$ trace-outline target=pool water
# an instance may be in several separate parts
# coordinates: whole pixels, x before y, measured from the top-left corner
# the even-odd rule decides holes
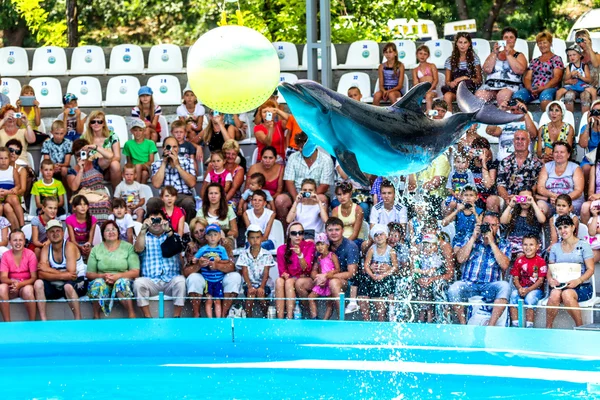
[[[600,349],[595,332],[535,330],[476,327],[304,321],[236,320],[233,330],[231,320],[152,320],[136,321],[117,320],[113,321],[95,321],[0,324],[2,362],[0,369],[1,399],[363,399],[541,399],[564,398],[600,399],[600,393],[590,393],[591,383],[600,383]]]

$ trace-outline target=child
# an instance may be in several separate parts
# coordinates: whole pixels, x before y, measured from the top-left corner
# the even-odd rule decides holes
[[[197,98],[190,87],[186,87],[183,92],[183,103],[177,107],[176,113],[180,121],[184,122],[188,138],[192,141],[203,129],[205,110],[204,106],[198,102]]]
[[[249,248],[242,251],[236,263],[237,270],[241,269],[243,280],[244,295],[248,298],[245,305],[245,309],[247,317],[252,317],[253,312],[254,298],[263,298],[270,297],[274,290],[274,282],[269,276],[270,268],[277,266],[270,252],[261,247],[263,235],[263,232],[259,226],[251,224],[246,228],[246,232]],[[265,316],[268,308],[268,300],[260,300],[259,302]]]
[[[201,267],[200,271],[207,283],[206,293],[207,297],[205,304],[205,310],[208,318],[213,318],[213,302],[216,319],[222,316],[221,300],[223,297],[223,279],[225,274],[216,268],[215,263],[229,260],[227,253],[224,247],[219,244],[221,237],[221,228],[215,224],[209,224],[205,230],[205,237],[208,243],[199,249],[194,258],[194,263],[198,262],[205,265]]]
[[[162,209],[170,223],[171,227],[180,237],[183,236],[185,223],[185,211],[181,208],[175,205],[175,201],[177,200],[177,196],[178,192],[173,186],[164,186],[160,192],[161,198],[164,203],[164,207]]]
[[[517,304],[519,299],[523,299],[526,306],[535,306],[543,296],[543,291],[542,286],[547,273],[547,269],[546,262],[537,253],[539,249],[539,238],[535,235],[527,235],[523,238],[522,245],[522,249],[524,254],[515,261],[510,273],[513,278],[514,289],[512,291],[510,299],[510,304]],[[526,308],[526,328],[533,328],[534,316],[534,309],[530,307]],[[519,327],[518,315],[518,311],[516,307],[510,307],[511,326]]]
[[[522,245],[522,238],[529,234],[539,238],[542,232],[542,226],[546,220],[544,213],[542,212],[533,198],[533,194],[531,190],[525,190],[521,190],[517,196],[513,196],[500,218],[500,223],[504,225],[506,229],[506,235],[509,241],[512,245],[512,254],[517,258],[523,256]]]
[[[465,153],[457,153],[454,157],[453,167],[446,185],[446,188],[450,194],[445,201],[445,210],[444,215],[447,215],[455,209],[458,202],[460,202],[460,191],[466,184],[475,185],[473,173],[468,169],[469,163],[469,156]]]
[[[418,67],[412,70],[413,82],[415,84],[426,82],[431,82],[431,89],[425,94],[426,104],[426,110],[429,112],[432,108],[434,98],[438,96],[436,89],[438,82],[438,77],[437,68],[434,64],[426,62],[430,56],[430,51],[427,45],[420,45],[416,51],[416,57],[419,62]]]
[[[56,169],[52,160],[48,159],[44,159],[41,164],[41,172],[42,178],[35,182],[32,186],[31,195],[35,196],[35,201],[37,209],[36,212],[37,215],[42,208],[43,199],[50,196],[58,199],[58,215],[60,216],[65,214],[64,205],[64,196],[66,192],[65,188],[61,181],[53,178],[54,173]]]
[[[134,234],[133,229],[134,223],[133,219],[131,215],[127,213],[127,207],[126,203],[124,199],[119,197],[115,197],[112,201],[112,209],[113,213],[108,218],[109,220],[113,220],[117,223],[120,232],[119,237],[120,240],[123,240],[133,244],[133,240]]]
[[[272,225],[276,215],[274,211],[265,208],[267,201],[266,194],[262,191],[257,191],[252,194],[252,202],[253,208],[247,210],[243,215],[245,226],[253,225],[257,225],[261,228],[263,235],[262,247],[267,250],[274,250],[275,246],[273,242],[269,237],[272,227]]]
[[[202,153],[202,147],[197,148],[196,146],[186,139],[186,127],[184,122],[178,120],[171,123],[171,135],[177,140],[179,149],[179,157],[190,159],[192,162],[196,162],[196,171],[201,171]]]
[[[39,259],[42,248],[48,241],[45,227],[50,220],[56,219],[58,210],[58,198],[51,196],[43,198],[42,202],[41,213],[32,218],[31,224],[32,228],[31,240],[29,249],[34,251],[38,259]]]
[[[554,225],[556,221],[559,216],[566,215],[570,216],[574,223],[575,228],[574,232],[576,236],[577,235],[579,223],[579,219],[573,212],[572,200],[570,196],[566,194],[561,194],[556,198],[555,203],[555,214],[551,217],[549,221],[550,227],[550,243],[548,249],[553,245],[562,239],[558,236],[556,227]]]
[[[274,201],[269,191],[263,190],[266,180],[265,176],[262,173],[258,172],[251,175],[247,182],[247,189],[243,193],[240,200],[237,211],[239,216],[242,216],[244,212],[248,209],[252,208],[251,198],[249,199],[253,192],[257,191],[261,191],[265,193],[267,201],[267,207],[272,210],[275,210]]]
[[[587,91],[591,98],[591,102],[582,103],[582,113],[588,112],[590,108],[590,104],[596,100],[597,93],[595,88],[591,85],[593,78],[588,64],[582,62],[583,56],[582,50],[576,43],[568,48],[566,52],[570,63],[564,71],[564,87],[559,89],[556,94],[556,100],[560,100],[565,97],[564,102],[567,110],[574,112],[574,101],[577,95]],[[574,92],[573,95],[565,96],[568,92]]]
[[[12,227],[19,227],[24,225],[24,215],[20,200],[17,195],[20,191],[20,177],[17,168],[10,165],[9,151],[7,147],[0,147],[0,215],[4,215],[10,222]]]
[[[435,112],[434,113],[430,112],[428,114],[432,120],[440,120],[452,114],[449,110],[448,103],[443,99],[437,99],[432,102],[432,110],[430,110]]]
[[[77,97],[71,93],[66,93],[63,98],[63,102],[64,108],[63,113],[59,114],[56,119],[62,121],[66,127],[66,134],[65,138],[72,142],[80,138],[84,131],[87,115],[78,108]]]
[[[317,184],[313,179],[307,178],[302,181],[301,185],[301,189],[296,198],[286,218],[286,222],[289,224],[294,221],[300,222],[304,228],[304,240],[314,240],[316,234],[324,231],[324,224],[329,217],[327,210],[317,194]]]
[[[364,218],[364,214],[363,209],[352,201],[353,186],[350,182],[344,181],[336,184],[335,191],[336,198],[340,204],[332,210],[332,217],[338,217],[343,223],[343,236],[348,239],[353,241],[360,248],[364,240],[360,237]]]
[[[318,254],[311,273],[311,277],[315,280],[315,285],[308,296],[311,319],[317,319],[317,305],[314,299],[318,297],[327,297],[331,296],[331,291],[329,287],[329,279],[336,274],[340,272],[340,267],[337,255],[330,250],[330,243],[326,234],[324,232],[317,234],[315,239],[316,247]],[[330,301],[327,301],[327,306],[323,319],[328,321],[333,311],[333,306]]]
[[[127,158],[127,164],[133,164],[135,168],[135,174],[134,176],[136,181],[143,184],[147,182],[150,176],[151,166],[155,159],[155,155],[158,151],[155,142],[144,137],[145,123],[139,119],[133,119],[130,130],[133,136],[133,140],[129,140],[124,144],[123,153]]]
[[[127,163],[123,168],[123,181],[115,188],[114,195],[115,198],[119,197],[125,200],[127,207],[127,213],[135,216],[137,221],[144,221],[144,210],[145,198],[141,197],[140,190],[141,192],[141,184],[135,181],[135,172],[136,168],[133,164]]]
[[[212,168],[209,167],[205,175],[200,197],[203,198],[207,187],[210,183],[217,183],[224,188],[225,193],[227,193],[231,187],[233,179],[231,173],[224,168],[225,158],[222,151],[219,150],[211,152],[210,162]]]
[[[364,270],[365,276],[358,289],[358,293],[359,299],[363,299],[376,298],[381,300],[385,298],[391,298],[394,292],[395,275],[398,270],[398,264],[396,252],[387,243],[388,230],[386,225],[376,224],[371,230],[371,236],[375,244],[371,246],[367,252],[364,263]],[[380,301],[375,303],[375,308],[378,314],[378,319],[381,323],[386,320],[386,306],[385,302]],[[371,321],[370,305],[369,301],[361,301],[360,306],[364,321]]]
[[[41,123],[41,113],[39,103],[35,97],[35,92],[32,86],[28,85],[24,85],[21,89],[20,96],[25,96],[34,97],[33,106],[22,106],[20,98],[16,101],[16,105],[20,112],[26,116],[29,122],[29,124],[36,133],[36,135],[39,130],[39,126]]]
[[[472,185],[467,185],[462,188],[461,194],[462,202],[457,205],[457,208],[442,220],[442,226],[446,226],[455,220],[455,231],[456,233],[452,241],[452,247],[456,253],[469,239],[473,233],[475,226],[483,212],[483,210],[475,205],[478,198],[477,195],[477,189]]]
[[[386,61],[380,65],[378,70],[379,82],[379,91],[375,92],[372,105],[379,106],[382,100],[387,101],[393,104],[402,96],[401,92],[403,85],[405,68],[403,63],[398,60],[398,54],[396,46],[394,43],[387,43],[382,50]]]
[[[159,105],[155,105],[153,97],[153,92],[151,88],[147,86],[143,86],[139,89],[138,94],[139,98],[137,106],[132,109],[131,113],[131,117],[140,119],[144,122],[146,126],[150,127],[156,131],[156,138],[151,138],[156,142],[160,139],[161,127],[159,123],[159,117],[163,111]]]
[[[41,153],[44,160],[51,160],[54,164],[54,172],[53,177],[62,181],[65,181],[68,169],[70,168],[71,155],[73,142],[70,140],[65,138],[66,132],[64,121],[56,120],[52,123],[51,130],[52,138],[44,142],[41,149]]]
[[[362,94],[359,88],[355,86],[353,86],[349,88],[347,93],[348,97],[349,97],[359,102],[361,102],[362,98]]]
[[[89,202],[85,196],[81,195],[76,195],[72,201],[72,205],[74,212],[65,221],[68,231],[69,241],[77,245],[83,257],[86,262],[91,250],[94,239],[95,232],[97,221],[96,217],[92,215],[89,210]]]
[[[435,276],[439,276],[444,273],[445,261],[444,257],[440,253],[438,246],[438,238],[433,233],[427,233],[423,235],[422,242],[417,248],[418,253],[414,261],[412,271],[416,281],[422,278],[431,278]],[[424,286],[416,283],[416,301],[434,301],[433,285],[429,284]],[[432,323],[434,316],[434,308],[432,304],[418,304],[418,322],[425,322]]]

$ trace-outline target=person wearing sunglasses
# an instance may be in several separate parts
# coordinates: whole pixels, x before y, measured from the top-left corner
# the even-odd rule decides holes
[[[19,158],[22,165],[29,165],[27,157],[27,148],[28,144],[34,144],[36,139],[35,133],[29,123],[26,116],[22,115],[20,118],[16,118],[17,109],[11,105],[7,105],[0,109],[0,146],[5,146],[8,141],[13,138],[19,140],[23,146],[23,151]]]
[[[120,161],[121,159],[121,149],[118,135],[113,131],[109,130],[106,120],[105,115],[102,111],[92,111],[89,116],[87,127],[81,138],[86,140],[89,144],[84,150],[88,152],[88,156],[94,161],[96,168],[100,170],[111,183],[114,189],[121,181],[122,177]]]
[[[154,162],[151,166],[151,181],[153,186],[158,189],[165,186],[172,186],[177,190],[178,194],[175,205],[182,208],[186,211],[186,222],[190,222],[192,218],[196,215],[196,203],[192,191],[196,183],[196,173],[193,159],[191,159],[179,156],[179,148],[177,140],[173,137],[167,137],[163,143],[163,150],[162,159]]]
[[[15,193],[21,201],[25,193],[30,193],[33,183],[34,171],[29,166],[25,165],[19,160],[23,152],[23,145],[18,139],[11,139],[5,144],[9,152],[9,164],[17,171],[19,178],[19,189]],[[19,210],[23,210],[20,206]]]
[[[315,251],[315,242],[304,240],[304,228],[302,224],[296,221],[291,223],[287,228],[286,243],[277,249],[277,264],[279,272],[279,277],[276,281],[275,290],[277,318],[283,319],[287,311],[287,319],[292,319],[294,310],[296,294],[296,284],[302,280],[303,284],[308,285],[312,289],[313,281],[310,275],[312,270]],[[306,295],[300,296],[305,298],[309,291],[303,290]]]
[[[23,209],[18,194],[22,192],[20,186],[19,175],[16,168],[12,167],[9,160],[9,150],[5,147],[0,147],[0,213],[6,216],[12,227],[17,228],[24,225],[24,220]]]

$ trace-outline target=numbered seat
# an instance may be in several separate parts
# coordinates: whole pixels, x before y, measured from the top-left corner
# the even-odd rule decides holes
[[[112,132],[116,133],[119,139],[120,147],[123,148],[125,142],[129,140],[129,132],[125,118],[119,115],[114,115],[110,114],[105,116],[108,129]]]
[[[29,61],[27,53],[25,49],[20,47],[11,46],[0,49],[0,74],[3,76],[27,76],[29,69]]]
[[[104,51],[100,46],[82,46],[73,49],[73,52],[71,56],[71,68],[69,72],[70,75],[106,75],[106,59]]]
[[[567,46],[565,40],[557,38],[553,38],[551,49],[552,52],[562,58],[563,64],[568,65],[568,59],[566,53]],[[532,59],[540,57],[541,53],[537,44],[537,42],[534,47],[532,55]]]
[[[528,63],[529,63],[530,58],[529,53],[529,49],[527,41],[523,39],[518,39],[516,40],[515,47],[515,51],[523,53]]]
[[[416,56],[416,45],[414,41],[410,40],[394,40],[393,42],[397,48],[399,61],[403,63],[406,69],[415,69],[418,63]],[[385,60],[385,57],[382,58],[382,64]]]
[[[153,91],[153,96],[155,104],[164,105],[180,105],[182,101],[182,92],[180,83],[178,78],[172,75],[158,75],[148,78],[147,84]]]
[[[491,53],[491,49],[489,41],[485,39],[473,38],[472,41],[473,49],[479,58],[482,65]]]
[[[298,51],[295,44],[287,42],[273,42],[272,44],[277,52],[280,64],[280,71],[295,71],[299,69]]]
[[[137,77],[125,75],[113,77],[109,80],[106,89],[105,106],[134,106],[138,104],[138,91],[140,87],[140,83]]]
[[[345,64],[338,65],[340,69],[371,69],[378,68],[380,61],[380,52],[378,43],[372,40],[361,40],[351,43],[349,48]]]
[[[363,72],[351,72],[342,75],[338,83],[337,92],[344,95],[347,95],[348,89],[352,87],[358,87],[363,95],[362,101],[365,102],[372,101],[371,93],[371,84],[370,79],[368,74]]]
[[[74,77],[69,82],[67,88],[67,93],[71,93],[76,95],[78,99],[78,105],[81,107],[102,107],[102,90],[100,82],[97,78],[88,76]]]
[[[47,46],[38,48],[35,50],[33,58],[31,74],[33,76],[59,76],[66,75],[67,71],[67,59],[65,51],[63,48],[55,46]]]
[[[283,82],[291,83],[292,84],[298,81],[298,77],[296,74],[288,73],[280,73],[280,83]],[[278,98],[278,103],[283,104],[281,103],[286,103],[284,96],[280,94]]]
[[[161,73],[181,73],[183,70],[183,60],[181,50],[179,46],[172,44],[159,44],[151,47],[148,58],[148,67],[146,71],[148,73],[154,74]]]
[[[41,108],[63,108],[62,98],[63,96],[62,89],[59,79],[48,77],[33,78],[29,83],[33,88]]]
[[[124,44],[113,47],[110,55],[109,68],[108,73],[112,75],[127,74],[142,74],[144,69],[144,58],[142,50],[140,46],[129,44]]]
[[[337,69],[337,55],[336,50],[334,44],[331,44],[331,65],[332,69]],[[308,50],[306,44],[303,49],[302,60],[302,66],[299,68],[302,70],[307,70],[308,58]],[[321,50],[319,47],[318,52],[318,67],[319,71],[322,67],[321,56]]]
[[[14,78],[2,78],[1,86],[0,89],[1,93],[9,97],[11,104],[16,105],[16,101],[19,99],[21,90],[21,84],[19,80]]]
[[[448,40],[444,39],[439,39],[437,40],[430,40],[424,43],[428,46],[430,52],[430,56],[428,62],[435,64],[438,69],[444,69],[444,65],[447,58],[451,56],[453,48],[452,42]]]

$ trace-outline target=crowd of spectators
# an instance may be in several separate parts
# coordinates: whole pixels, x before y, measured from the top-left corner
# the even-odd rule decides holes
[[[82,113],[73,94],[64,95],[64,110],[52,124],[49,138],[36,131],[40,121],[39,106],[5,105],[0,111],[0,235],[0,299],[39,300],[25,303],[29,319],[47,319],[45,300],[66,298],[76,320],[82,317],[78,299],[86,294],[92,301],[94,318],[110,315],[115,299],[121,303],[130,319],[136,316],[134,300],[144,317],[151,317],[148,298],[162,292],[174,298],[174,317],[180,317],[187,298],[191,303],[194,317],[200,317],[202,301],[206,317],[230,316],[236,297],[245,297],[245,315],[252,316],[258,306],[265,316],[273,295],[276,318],[295,318],[300,304],[308,317],[329,319],[333,313],[361,313],[364,320],[453,323],[466,323],[469,317],[463,308],[442,302],[464,302],[478,295],[494,305],[488,323],[495,326],[505,313],[507,303],[513,304],[521,297],[529,307],[548,295],[548,304],[574,307],[591,298],[594,262],[600,260],[600,155],[595,151],[600,141],[600,101],[596,101],[600,60],[586,31],[577,32],[576,45],[569,47],[567,68],[551,50],[552,35],[544,31],[535,38],[542,55],[529,63],[514,47],[519,33],[508,27],[486,61],[476,57],[469,33],[457,33],[453,52],[446,62],[446,82],[436,99],[437,70],[426,61],[430,50],[424,45],[417,49],[418,66],[413,72],[413,83],[432,82],[424,113],[434,120],[449,117],[461,81],[479,97],[523,118],[507,125],[486,127],[486,134],[500,139],[497,151],[477,131],[477,125],[469,126],[460,142],[434,160],[424,172],[404,177],[370,177],[371,187],[352,181],[330,155],[312,145],[291,114],[277,104],[277,93],[256,111],[254,132],[258,147],[258,162],[247,166],[238,144],[247,128],[238,115],[221,114],[200,106],[192,90],[185,88],[177,116],[158,153],[160,106],[154,103],[152,89],[141,87],[138,106],[132,110],[131,139],[123,144],[108,128],[104,112]],[[402,96],[404,69],[394,44],[387,44],[379,71],[381,86],[375,103],[393,102]],[[564,117],[578,96],[583,110],[588,111],[585,127],[578,135]],[[582,274],[565,283],[552,276],[552,264],[579,263]],[[26,157],[28,145],[42,143],[40,178],[36,178]],[[550,121],[537,127],[527,105],[538,98]],[[23,232],[27,196],[34,196],[30,237]],[[328,300],[320,317],[317,298],[336,298],[347,290],[349,301],[341,311],[339,301]],[[284,240],[276,249],[273,234],[278,219],[284,232]],[[573,162],[576,143],[589,152],[580,164]],[[195,186],[203,163],[206,170],[197,200]],[[5,321],[10,321],[10,304],[1,302],[0,311]],[[150,183],[161,195],[147,198],[143,186]],[[577,235],[581,223],[589,228],[589,236],[580,240]],[[576,325],[583,324],[580,311],[569,310]],[[557,313],[548,310],[546,324],[550,328]],[[347,95],[360,100],[360,90],[353,86]],[[533,310],[527,310],[527,326],[533,326]],[[515,310],[510,311],[509,324],[517,325]],[[34,95],[32,87],[24,86],[22,95]]]

